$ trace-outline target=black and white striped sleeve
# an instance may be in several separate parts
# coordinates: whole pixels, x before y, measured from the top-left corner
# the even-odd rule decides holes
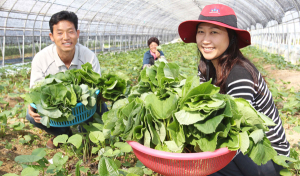
[[[256,92],[254,87],[254,83],[253,79],[251,75],[244,67],[240,66],[234,66],[229,75],[226,81],[226,94],[230,95],[236,98],[243,98],[248,101],[252,106],[255,98]]]
[[[274,102],[272,95],[266,83],[260,73],[256,70],[257,81],[256,85],[254,82],[252,76],[248,70],[241,66],[237,65],[232,68],[232,69],[226,81],[226,93],[236,98],[243,98],[249,102],[256,110],[264,114],[270,118],[276,125],[274,126],[269,126],[269,131],[265,132],[266,133],[266,137],[270,140],[272,147],[276,150],[279,155],[289,156],[290,152],[290,146],[288,141],[286,140],[285,131],[282,125],[282,122],[279,116],[279,114]]]

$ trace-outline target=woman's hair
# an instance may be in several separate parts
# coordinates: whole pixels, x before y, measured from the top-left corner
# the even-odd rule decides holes
[[[236,64],[240,65],[246,69],[251,75],[255,84],[257,84],[258,83],[257,76],[255,69],[254,70],[255,67],[248,59],[244,57],[239,48],[237,37],[237,35],[234,30],[233,30],[226,28],[230,40],[229,45],[227,49],[223,54],[218,57],[219,58],[219,62],[218,63],[221,69],[219,71],[220,79],[219,77],[215,83],[214,81],[216,78],[216,70],[211,62],[206,63],[206,61],[202,54],[198,48],[198,53],[200,57],[199,69],[202,75],[206,78],[207,78],[207,72],[206,74],[207,64],[209,68],[209,79],[212,78],[215,85],[219,87],[220,87],[220,93],[226,94],[226,81],[229,74],[234,65]]]
[[[147,45],[148,43],[148,48],[152,42],[158,43],[157,44],[159,47],[159,40],[155,37],[151,37],[148,41]]]

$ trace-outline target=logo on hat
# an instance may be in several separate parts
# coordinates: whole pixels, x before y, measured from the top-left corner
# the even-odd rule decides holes
[[[220,13],[220,10],[216,8],[212,8],[214,9],[211,9],[209,13]]]

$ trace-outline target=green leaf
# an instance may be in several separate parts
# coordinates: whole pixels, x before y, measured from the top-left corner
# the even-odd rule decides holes
[[[102,157],[99,161],[98,167],[98,171],[99,175],[104,176],[119,176],[118,168],[116,164],[115,165],[114,161],[106,157]]]
[[[196,141],[200,148],[203,152],[210,151],[211,151],[211,152],[216,150],[218,136],[219,132],[215,133],[214,133],[206,135],[206,137],[203,137]]]
[[[10,125],[10,127],[17,131],[22,130],[25,126],[26,125],[22,122],[15,122],[14,124]]]
[[[28,167],[26,168],[21,172],[21,176],[38,176],[39,175],[39,171],[37,171],[33,168],[32,167]]]
[[[182,110],[181,110],[177,112],[176,111],[175,116],[178,122],[182,125],[190,125],[196,123],[196,122],[204,120],[206,118],[203,116],[201,116],[201,114],[197,112],[188,111]]]
[[[43,116],[40,121],[42,124],[48,128],[50,128],[50,120],[48,116]]]
[[[120,168],[122,164],[120,160],[115,159],[114,161],[117,167]]]
[[[277,155],[277,153],[273,148],[271,145],[269,140],[268,140],[265,136],[263,140],[258,142],[257,144],[253,146],[252,150],[249,151],[248,156],[258,165],[265,164],[275,156]]]
[[[64,114],[58,109],[44,109],[41,104],[37,104],[36,106],[39,113],[43,115],[41,116],[46,116],[52,118],[58,118],[62,116],[60,115]]]
[[[238,107],[240,113],[241,113],[243,117],[247,122],[248,123],[252,125],[258,124],[262,124],[265,122],[260,118],[262,117],[258,116],[257,111],[250,105],[248,101],[242,98],[235,98],[234,100],[236,103]]]
[[[116,155],[113,154],[114,151],[110,148],[108,149],[106,149],[105,153],[103,155],[108,157],[112,157]]]
[[[53,143],[56,147],[58,144],[59,143],[66,143],[67,139],[68,139],[68,135],[64,134],[60,135],[54,138]]]
[[[175,152],[181,152],[183,149],[183,145],[184,147],[183,143],[181,146],[177,146],[177,144],[173,141],[164,141],[164,142],[167,146],[170,151]]]
[[[56,153],[53,157],[53,164],[56,166],[63,166],[68,160],[68,156],[65,156],[63,157],[61,152]]]
[[[12,173],[8,173],[6,174],[2,175],[4,176],[19,176],[19,175]]]
[[[99,131],[92,131],[94,132],[90,132],[89,137],[92,142],[96,144],[98,144],[100,142],[104,142],[105,139],[103,133]]]
[[[82,136],[78,134],[74,134],[76,135],[73,135],[69,138],[67,142],[73,144],[77,149],[81,146],[82,142]]]
[[[52,164],[48,167],[46,172],[52,174],[57,173],[55,172],[59,171],[59,168],[56,167],[56,165]]]
[[[171,116],[173,111],[176,110],[177,106],[177,102],[178,98],[176,95],[172,94],[170,94],[170,97],[164,100],[160,100],[155,94],[148,94],[145,99],[145,103],[146,107],[151,109],[152,114],[158,119],[167,119]]]
[[[240,149],[243,154],[246,154],[244,153],[248,150],[250,143],[248,133],[245,131],[241,133],[239,133],[239,143]]]
[[[136,167],[132,167],[128,169],[128,172],[131,173],[135,174],[139,176],[143,176],[144,174],[144,172],[142,168]]]
[[[40,156],[41,157],[45,157],[47,153],[46,154],[45,148],[38,148],[33,150],[31,155]]]
[[[271,120],[273,119],[271,119],[267,116],[262,113],[261,113],[257,111],[258,115],[264,120],[264,123],[263,124],[267,126],[275,126],[276,124]]]
[[[283,169],[280,171],[280,175],[283,176],[293,176],[293,173],[287,169]]]
[[[24,137],[25,141],[29,142],[31,140],[31,136],[29,135],[25,135]]]
[[[224,117],[223,115],[218,115],[218,116],[208,119],[207,120],[195,123],[194,125],[197,129],[205,134],[209,134],[215,132],[216,129],[219,124],[220,124]]]
[[[100,149],[99,145],[98,147],[92,147],[92,152],[93,154],[97,153]]]
[[[0,161],[0,168],[3,163],[3,161]]]
[[[294,159],[286,156],[280,155],[276,155],[278,156],[275,156],[272,160],[277,164],[282,166],[286,168],[289,168],[289,165],[285,162],[287,161],[292,162],[296,162],[298,161]]]
[[[153,173],[153,171],[147,168],[144,168],[143,170],[146,175],[152,175]]]
[[[8,93],[8,96],[14,98],[21,96],[20,95],[16,93]]]
[[[144,168],[145,166],[139,159],[136,163],[135,167],[137,167]]]
[[[179,66],[177,64],[173,63],[169,63],[165,65],[164,70],[164,74],[166,78],[174,79],[175,80],[179,75]]]
[[[16,157],[15,158],[15,162],[22,163],[30,163],[35,162],[43,158],[44,157],[33,155],[21,155]]]
[[[117,142],[113,145],[117,147],[122,151],[120,152],[123,152],[128,153],[132,151],[132,149],[130,145],[126,142]]]
[[[80,176],[80,166],[83,162],[84,161],[80,160],[76,163],[75,175],[78,176]]]
[[[80,171],[85,172],[83,173],[87,173],[89,169],[90,168],[84,167],[80,167]],[[79,174],[79,176],[80,176],[80,175]]]
[[[262,129],[259,129],[254,131],[248,136],[252,138],[255,144],[260,141],[263,140],[263,139],[265,135]]]

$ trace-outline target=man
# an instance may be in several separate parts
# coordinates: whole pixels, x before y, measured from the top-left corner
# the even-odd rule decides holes
[[[75,13],[66,11],[62,11],[53,15],[50,20],[49,23],[51,33],[49,33],[50,38],[54,43],[40,51],[33,59],[31,69],[30,88],[34,87],[34,84],[50,74],[55,74],[59,72],[63,72],[70,69],[80,69],[82,65],[88,62],[92,64],[93,70],[101,75],[100,66],[99,62],[97,58],[94,53],[87,48],[78,43],[77,42],[80,32],[77,28],[78,28],[78,19]],[[69,127],[53,127],[47,128],[46,126],[42,125],[40,121],[41,119],[40,115],[29,105],[28,110],[26,117],[33,125],[55,136],[63,134],[67,134],[71,137],[72,132]],[[46,147],[51,149],[56,148],[53,144],[53,138],[49,139],[46,145]],[[106,103],[103,103],[102,106],[103,112],[107,111]]]

